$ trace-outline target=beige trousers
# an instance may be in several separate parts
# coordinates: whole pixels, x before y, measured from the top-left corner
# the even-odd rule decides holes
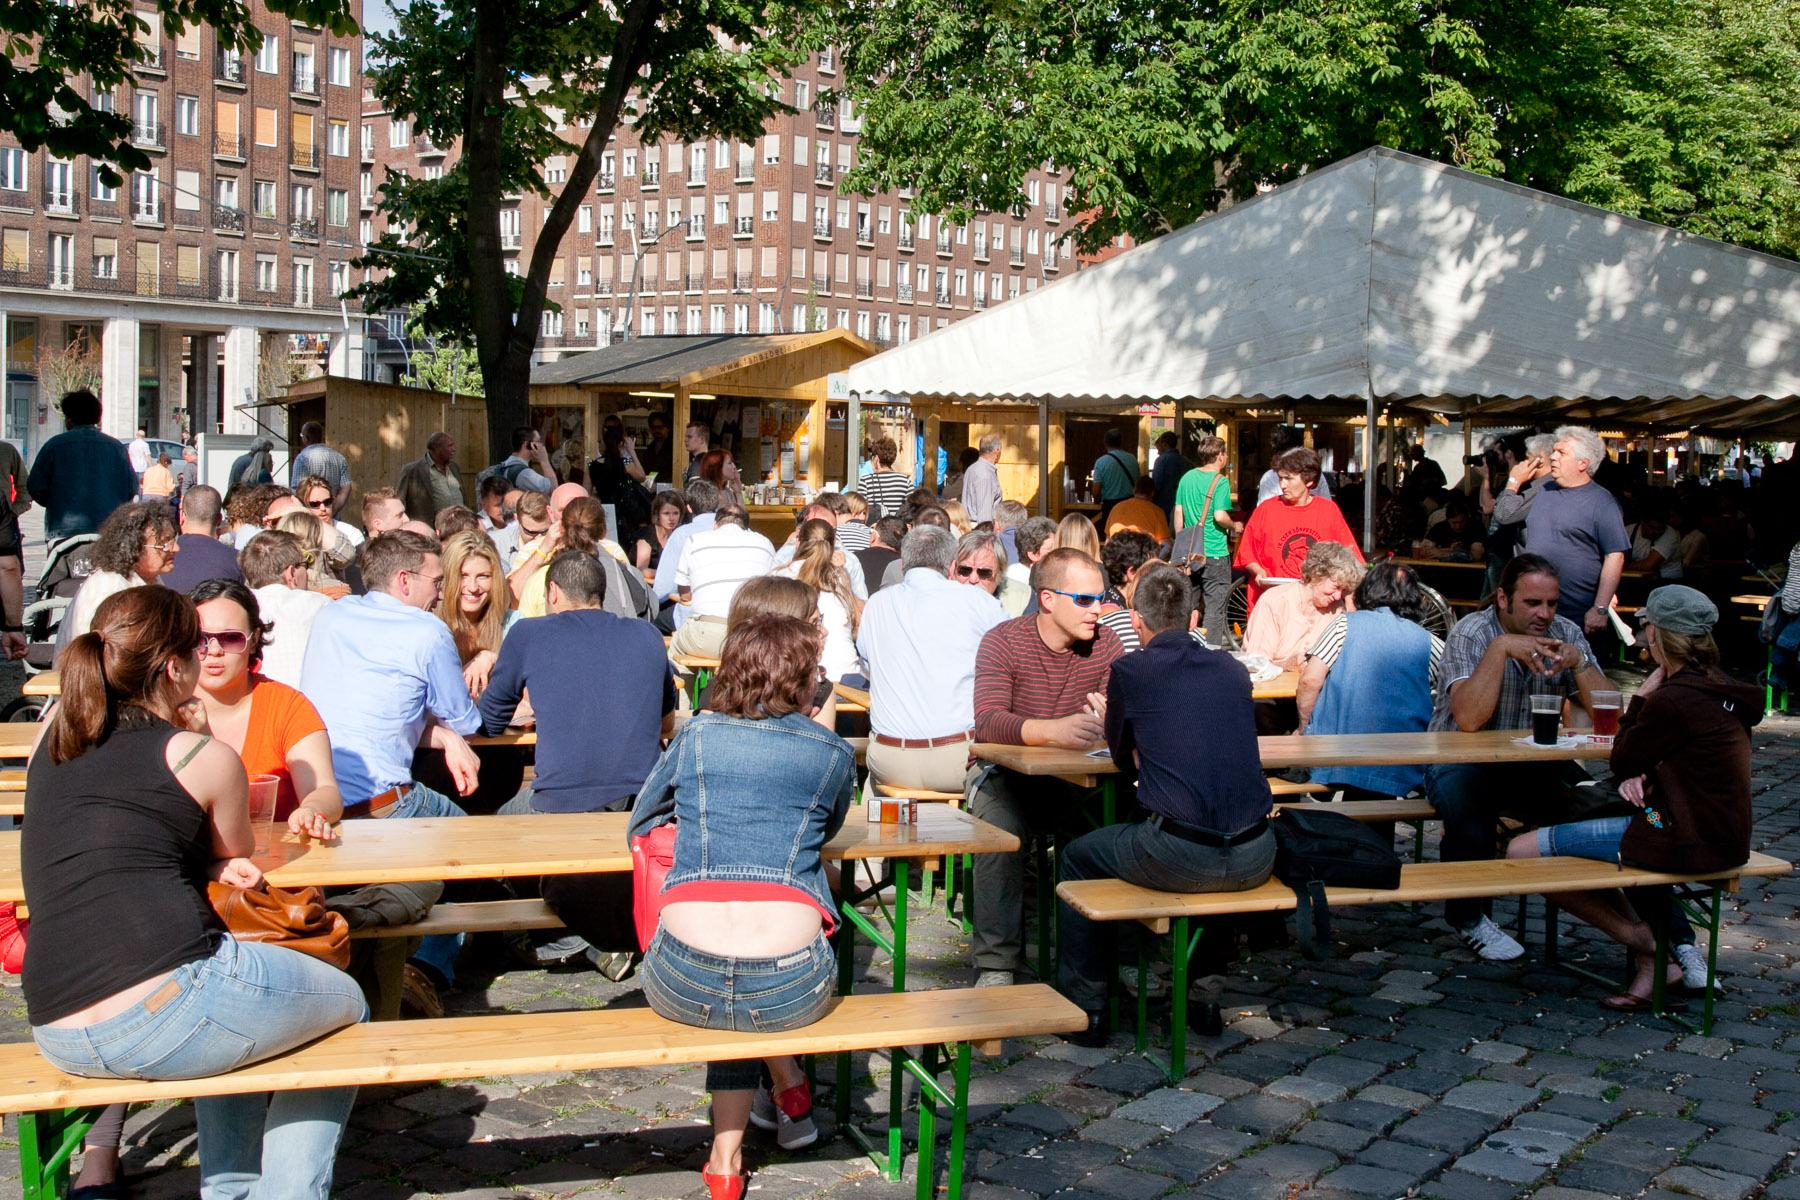
[[[895,786],[963,794],[971,742],[960,741],[933,748],[904,748],[884,745],[870,738],[866,759],[872,781]]]

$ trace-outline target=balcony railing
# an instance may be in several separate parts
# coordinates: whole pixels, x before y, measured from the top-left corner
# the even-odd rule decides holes
[[[308,240],[318,240],[319,234],[319,224],[317,215],[296,218],[289,223],[289,231],[293,237]]]
[[[133,65],[135,69],[163,70],[165,66],[162,44],[159,40],[153,43],[139,43],[137,59]]]
[[[896,297],[899,302],[904,303],[910,303],[913,298],[913,285],[902,283],[896,287]]]
[[[751,236],[754,231],[754,218],[747,216],[740,216],[735,219],[734,232],[736,236],[743,237]]]
[[[704,276],[693,274],[686,274],[683,279],[684,291],[688,293],[698,293],[704,291]]]
[[[741,183],[753,182],[755,177],[755,163],[754,156],[747,158],[740,158],[736,163],[735,181]]]
[[[160,222],[162,217],[162,211],[159,197],[146,202],[133,201],[132,210],[133,221],[153,223]]]
[[[837,113],[835,105],[820,106],[815,111],[816,128],[828,130],[835,130],[837,123]]]
[[[948,306],[950,302],[950,295],[947,289],[939,288],[935,294],[935,298],[937,305],[944,307]]]
[[[646,239],[653,239],[659,235],[659,224],[654,214],[646,214],[642,227],[642,237]]]
[[[1022,249],[1014,248],[1009,253],[1009,261],[1012,266],[1022,266],[1024,262],[1024,254]]]
[[[415,153],[422,157],[442,157],[445,153],[443,149],[434,145],[428,136],[420,134],[414,137],[414,147]]]
[[[52,264],[48,269],[47,286],[53,289],[70,290],[74,287],[74,272],[72,266],[65,264]]]
[[[705,225],[701,217],[695,215],[680,223],[686,226],[686,241],[703,241],[705,236]]]
[[[292,168],[316,171],[320,166],[320,151],[317,146],[300,143],[293,143],[290,148],[290,161]]]
[[[46,186],[43,191],[43,206],[47,212],[72,216],[77,210],[76,196],[71,186],[62,186],[56,187]]]
[[[520,248],[523,236],[517,231],[501,231],[500,240],[503,250],[515,250]]]
[[[642,189],[660,188],[660,165],[650,164],[644,167],[641,183]]]
[[[975,261],[986,262],[989,258],[989,250],[987,238],[983,235],[977,235],[974,240],[973,254]]]
[[[604,230],[598,235],[597,242],[598,246],[609,247],[615,245],[615,236],[613,230]]]
[[[830,240],[832,237],[832,230],[829,221],[815,221],[813,229],[813,236],[818,240]]]
[[[603,172],[598,175],[597,184],[598,191],[610,191],[614,189],[615,185],[615,175],[611,172]]]
[[[936,237],[936,252],[941,256],[949,256],[952,252],[952,239],[948,232],[943,232]]]
[[[986,295],[982,293],[978,293],[973,296],[973,305],[976,310],[985,309],[988,305],[988,300]]]
[[[245,215],[241,209],[215,204],[212,208],[212,221],[215,230],[243,233],[245,226]]]
[[[305,70],[298,70],[291,73],[291,92],[297,95],[317,98],[319,94],[319,80],[315,71]]]
[[[610,297],[613,293],[613,283],[609,280],[604,280],[598,282],[595,286],[595,295],[601,297]]]
[[[872,299],[873,289],[872,283],[868,280],[864,279],[856,281],[855,288],[855,294],[858,299]]]
[[[903,225],[898,236],[898,249],[905,251],[912,251],[915,247],[915,235],[910,225]]]
[[[814,275],[811,280],[811,287],[820,295],[829,295],[831,290],[830,279],[828,275]]]
[[[731,290],[735,293],[749,293],[752,289],[753,281],[752,274],[745,272],[734,272],[731,278]]]
[[[215,81],[229,84],[244,84],[246,75],[246,66],[241,56],[230,54],[220,53],[215,56]]]
[[[1044,219],[1048,222],[1056,222],[1060,220],[1060,210],[1058,204],[1053,201],[1047,201],[1044,205]]]
[[[134,121],[132,139],[135,145],[161,149],[165,144],[165,125],[160,121]]]
[[[687,178],[688,186],[693,187],[704,187],[707,181],[705,167],[697,169],[690,168]]]
[[[835,174],[833,167],[828,163],[816,163],[815,168],[815,181],[819,183],[830,184],[834,182]]]
[[[856,243],[863,245],[873,245],[873,228],[869,222],[863,221],[858,224],[856,235]]]
[[[242,134],[215,133],[215,156],[225,158],[244,159],[244,140]]]

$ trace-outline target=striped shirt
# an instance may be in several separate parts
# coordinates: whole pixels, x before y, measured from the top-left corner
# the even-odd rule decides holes
[[[1113,612],[1104,614],[1099,619],[1100,623],[1111,630],[1119,639],[1125,653],[1135,652],[1141,648],[1141,642],[1130,619],[1130,610],[1120,609]]]
[[[913,489],[913,482],[909,476],[890,470],[873,472],[859,481],[854,490],[869,500],[872,510],[871,519],[896,515]]]
[[[766,537],[729,523],[691,536],[676,572],[675,589],[691,591],[692,616],[725,618],[737,590],[750,579],[768,574],[774,566],[774,548]]]
[[[1058,654],[1047,648],[1039,634],[1035,616],[1023,616],[1000,623],[983,636],[977,655],[974,697],[976,742],[1022,744],[1025,721],[1059,719],[1084,709],[1089,692],[1106,693],[1112,663],[1124,653],[1118,637],[1106,626],[1098,626],[1094,640]]]
[[[1347,614],[1339,614],[1326,625],[1304,656],[1309,660],[1316,659],[1322,661],[1328,669],[1332,666],[1342,649],[1348,627]],[[1445,645],[1442,639],[1433,634],[1431,638],[1431,646],[1429,662],[1429,679],[1431,687],[1436,690]]]
[[[1786,580],[1781,595],[1781,607],[1784,612],[1790,614],[1800,613],[1800,543],[1797,543],[1790,553]]]

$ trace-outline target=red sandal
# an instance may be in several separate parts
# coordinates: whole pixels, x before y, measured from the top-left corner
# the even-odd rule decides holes
[[[703,1166],[702,1175],[708,1191],[709,1200],[743,1200],[746,1189],[746,1178],[743,1174],[731,1175],[716,1175]]]
[[[21,975],[26,946],[29,920],[18,920],[16,903],[8,902],[0,904],[0,970],[12,975]]]

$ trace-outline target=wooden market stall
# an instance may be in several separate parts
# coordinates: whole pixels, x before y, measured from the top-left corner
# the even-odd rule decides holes
[[[877,353],[878,347],[842,329],[792,334],[658,336],[637,338],[533,368],[530,395],[533,424],[550,426],[585,461],[597,452],[601,419],[618,412],[643,445],[643,425],[651,411],[668,415],[673,436],[671,479],[679,483],[689,460],[681,434],[691,419],[708,423],[713,443],[731,451],[741,472],[753,525],[779,542],[792,532],[794,507],[829,484],[844,485],[855,464],[846,436],[845,405],[828,401],[828,377]]]

